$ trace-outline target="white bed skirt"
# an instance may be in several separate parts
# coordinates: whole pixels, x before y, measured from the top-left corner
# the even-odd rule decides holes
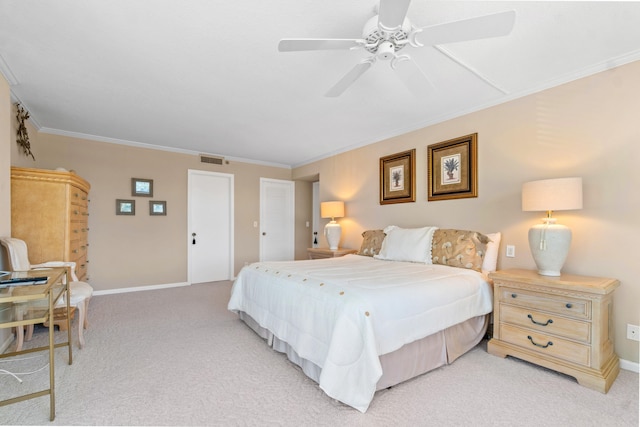
[[[376,390],[385,389],[444,365],[449,364],[474,347],[481,341],[485,334],[489,323],[490,315],[481,315],[473,318],[408,344],[397,350],[379,357],[383,373],[376,386]],[[270,331],[261,327],[251,316],[241,311],[238,316],[275,350],[286,354],[289,360],[300,367],[307,376],[318,383],[322,369],[308,360],[301,358],[289,344],[279,339]]]

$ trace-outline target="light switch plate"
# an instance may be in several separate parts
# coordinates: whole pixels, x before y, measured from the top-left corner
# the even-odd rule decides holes
[[[507,245],[506,248],[506,257],[515,257],[515,246],[513,245]]]

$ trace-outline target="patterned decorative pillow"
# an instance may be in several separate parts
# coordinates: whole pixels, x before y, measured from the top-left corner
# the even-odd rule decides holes
[[[385,237],[383,230],[367,230],[362,233],[363,239],[358,255],[369,256],[373,256],[379,254],[383,241]]]
[[[435,231],[432,241],[432,263],[457,267],[472,269],[477,271],[481,271],[484,257],[489,238],[483,234],[473,231],[450,229],[439,229]]]

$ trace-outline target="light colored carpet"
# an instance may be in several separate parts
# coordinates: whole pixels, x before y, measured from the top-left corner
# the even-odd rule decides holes
[[[512,358],[501,359],[486,353],[484,342],[452,364],[389,389],[377,393],[367,413],[363,414],[328,397],[283,355],[272,350],[234,315],[226,310],[230,289],[229,281],[179,288],[94,297],[89,311],[90,329],[85,333],[86,347],[82,350],[74,349],[74,363],[69,367],[65,349],[56,350],[57,412],[55,422],[48,423],[49,401],[48,396],[0,408],[0,424],[16,425],[255,425],[440,426],[638,426],[638,374],[623,370],[607,395],[579,386],[574,379]],[[35,374],[22,376],[25,382],[20,384],[10,376],[0,375],[0,400],[47,384],[47,369]],[[45,366],[46,352],[34,359],[0,363],[0,368],[20,371]],[[29,346],[47,342],[46,329],[39,329]]]

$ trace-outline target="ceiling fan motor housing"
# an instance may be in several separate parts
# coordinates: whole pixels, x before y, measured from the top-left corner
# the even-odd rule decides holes
[[[395,53],[404,47],[405,43],[398,43],[398,42],[407,40],[408,36],[411,31],[411,25],[408,18],[404,19],[402,27],[393,31],[384,31],[379,26],[379,19],[377,15],[369,19],[366,23],[363,29],[363,37],[366,42],[365,49],[371,53],[376,55],[379,59],[383,59],[387,60],[395,57]]]

